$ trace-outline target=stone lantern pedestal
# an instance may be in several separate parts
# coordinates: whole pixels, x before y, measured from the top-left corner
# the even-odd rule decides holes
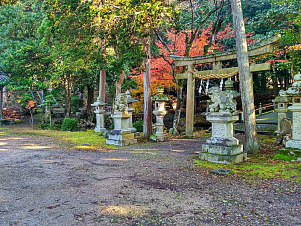
[[[90,105],[96,108],[95,109],[94,113],[96,114],[96,126],[94,130],[96,132],[103,132],[107,130],[104,127],[104,114],[105,110],[104,109],[105,103],[101,101],[100,97],[98,97],[96,101],[92,104]]]
[[[129,124],[129,128],[132,133],[134,133],[138,130],[137,129],[133,127],[133,122],[132,115],[135,109],[132,107],[132,103],[137,102],[137,100],[133,99],[131,96],[131,95],[130,91],[127,90],[125,94],[126,94],[127,98],[127,100],[128,108],[127,108],[129,115],[130,113]]]
[[[283,119],[287,117],[288,107],[289,99],[287,95],[278,95],[273,101],[275,104],[276,108],[275,110],[278,114],[278,126],[276,131],[274,132],[278,134],[281,132],[280,126],[280,123]]]
[[[206,140],[206,143],[202,145],[202,151],[199,155],[200,160],[206,160],[212,162],[224,164],[234,164],[246,161],[247,154],[243,152],[243,145],[240,145],[238,140],[233,136],[234,132],[234,122],[239,120],[239,115],[236,109],[236,99],[239,95],[238,91],[233,90],[233,81],[227,80],[225,84],[226,90],[224,91],[220,91],[219,88],[215,87],[210,88],[208,92],[212,102],[209,106],[209,112],[205,114],[207,120],[212,123],[212,136]]]
[[[164,90],[163,88],[159,87],[158,86],[157,92],[158,90],[158,94],[153,97],[152,99],[155,103],[155,108],[153,112],[153,113],[156,117],[156,129],[155,136],[157,141],[162,141],[166,140],[166,136],[167,137],[164,133],[164,123],[163,121],[165,116],[167,112],[165,108],[165,102],[169,100],[167,96],[163,94]]]
[[[206,144],[202,144],[202,151],[199,155],[201,160],[206,160],[212,162],[224,164],[233,164],[242,162],[246,160],[247,154],[243,152],[243,146],[239,144],[239,141],[233,137],[233,128],[234,122],[239,119],[238,113],[233,114],[217,112],[215,113],[207,113],[206,118],[208,121],[212,123],[212,136],[206,140]]]
[[[134,134],[130,132],[129,125],[129,118],[132,116],[128,113],[127,108],[126,96],[124,93],[120,93],[122,94],[119,94],[115,101],[115,110],[113,115],[112,113],[112,117],[114,121],[114,129],[109,133],[109,137],[106,141],[107,144],[117,145],[121,146],[138,143],[136,142],[138,141],[134,138]]]

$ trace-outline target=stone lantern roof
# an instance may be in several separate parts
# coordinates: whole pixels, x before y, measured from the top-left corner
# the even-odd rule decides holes
[[[290,100],[289,99],[287,95],[283,95],[285,96],[278,96],[272,101],[275,103],[289,103]]]
[[[94,107],[100,106],[104,106],[106,104],[101,100],[102,99],[98,96],[96,101],[92,104],[90,105]]]
[[[137,100],[133,98],[132,99],[131,93],[128,89],[125,93],[127,98],[127,103],[130,104],[136,102],[137,102]]]
[[[295,82],[291,85],[293,86],[287,89],[289,90],[281,92],[280,95],[282,96],[286,94],[286,95],[293,96],[301,96],[301,76],[300,72],[294,76],[294,78]]]
[[[164,88],[159,86],[157,89],[157,93],[158,91],[157,95],[156,95],[153,97],[152,98],[153,101],[168,101],[169,99],[167,95],[163,94],[164,90]]]

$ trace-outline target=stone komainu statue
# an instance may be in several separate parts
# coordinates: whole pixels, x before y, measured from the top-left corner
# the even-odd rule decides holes
[[[115,100],[115,104],[114,109],[115,111],[124,112],[126,110],[127,106],[127,98],[126,94],[122,93],[118,94]]]
[[[208,90],[208,94],[211,99],[211,103],[212,102],[209,106],[209,111],[212,112],[227,112],[232,113],[237,111],[236,108],[236,104],[235,97],[236,99],[239,95],[240,94],[236,91],[232,90],[219,91],[221,90],[217,87],[213,87]]]

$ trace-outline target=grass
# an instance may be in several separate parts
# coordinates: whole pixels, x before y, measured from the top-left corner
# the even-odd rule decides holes
[[[296,159],[294,156],[285,155],[280,149],[273,144],[274,139],[273,136],[264,135],[260,135],[260,142],[262,146],[261,153],[257,154],[249,154],[246,162],[234,165],[226,165],[214,163],[209,162],[200,160],[197,158],[193,159],[198,167],[210,170],[212,169],[221,168],[232,170],[232,174],[246,178],[253,179],[280,179],[289,181],[294,182],[301,182],[301,162],[291,162],[291,160]]]
[[[106,139],[102,136],[92,130],[84,131],[70,132],[66,131],[44,130],[28,127],[5,127],[0,130],[3,134],[11,135],[24,136],[41,136],[50,137],[61,143],[63,147],[67,149],[72,149],[95,150],[104,151],[110,149],[114,149],[117,147],[110,145],[106,145]]]

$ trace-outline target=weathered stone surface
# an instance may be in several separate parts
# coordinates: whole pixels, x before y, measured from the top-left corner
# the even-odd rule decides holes
[[[207,153],[219,155],[226,155],[224,156],[237,155],[243,153],[242,145],[238,145],[228,146],[217,145],[203,144],[202,147],[202,153]]]
[[[222,175],[226,175],[231,173],[233,171],[231,170],[230,170],[222,168],[217,168],[210,171],[210,172],[215,174]]]
[[[200,157],[201,160],[204,160],[216,163],[225,164],[235,164],[240,163],[246,161],[247,157],[247,154],[245,153],[240,154],[236,155],[229,156],[221,155],[206,153],[200,153],[199,157]]]
[[[212,136],[206,140],[206,144],[202,144],[202,151],[199,155],[201,160],[206,160],[212,162],[224,164],[234,164],[246,161],[246,153],[243,153],[243,146],[239,145],[239,141],[233,137],[233,131],[234,133],[233,126],[234,122],[238,120],[238,112],[233,113],[217,112],[211,112],[207,114],[206,119],[212,123]]]
[[[288,148],[294,148],[301,149],[301,140],[292,139],[288,141],[287,141],[285,146]]]
[[[129,118],[132,116],[128,113],[127,108],[127,101],[126,96],[127,95],[120,93],[116,99],[115,103],[117,103],[117,106],[115,106],[115,110],[113,115],[112,113],[112,117],[114,121],[114,129],[110,132],[107,140],[106,141],[107,144],[117,145],[121,146],[126,145],[133,144],[137,143],[137,141],[134,136],[134,135],[129,128]]]
[[[283,118],[279,124],[280,126],[280,130],[277,136],[276,135],[275,144],[277,145],[281,144],[285,144],[287,140],[284,138],[288,136],[291,137],[292,135],[292,124],[291,120],[287,118]]]

